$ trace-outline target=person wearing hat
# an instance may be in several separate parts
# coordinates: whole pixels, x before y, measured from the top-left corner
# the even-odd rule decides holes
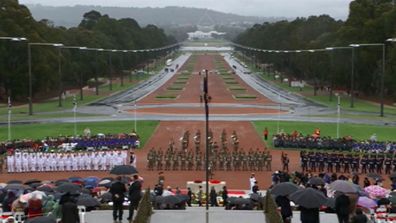
[[[252,189],[255,184],[256,180],[255,175],[255,173],[251,173],[251,175],[249,179],[250,187],[249,188],[252,193]]]

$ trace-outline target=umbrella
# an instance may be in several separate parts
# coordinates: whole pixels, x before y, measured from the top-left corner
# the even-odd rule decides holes
[[[333,209],[335,209],[335,198],[334,197],[330,197],[324,205]]]
[[[21,184],[9,184],[3,189],[6,190],[25,190],[26,188],[26,186]]]
[[[179,194],[181,195],[176,195],[176,196],[180,201],[181,202],[186,202],[190,199],[189,198],[187,195]]]
[[[92,176],[90,177],[84,178],[83,180],[86,188],[93,188],[97,186],[99,179],[98,177]]]
[[[35,179],[31,179],[24,182],[26,183],[23,184],[27,185],[30,185],[36,183],[41,183],[41,180]]]
[[[29,200],[35,196],[39,199],[41,200],[42,198],[47,196],[44,192],[40,191],[33,191],[33,192],[22,195],[24,201],[25,200]]]
[[[367,197],[359,197],[357,205],[358,205],[365,208],[369,208],[369,209],[377,207],[377,203],[373,200]]]
[[[65,183],[69,183],[70,182],[66,179],[62,179],[55,181],[55,185],[58,186]]]
[[[43,184],[41,183],[34,183],[30,184],[30,187],[35,188],[37,188],[41,186]]]
[[[90,195],[91,194],[91,190],[84,188],[81,190],[81,193]]]
[[[49,192],[53,192],[53,189],[51,187],[47,185],[44,185],[37,188],[38,191]]]
[[[256,193],[254,193],[250,195],[250,199],[254,201],[258,201],[256,202],[261,201],[262,197],[258,194]]]
[[[24,222],[26,223],[55,223],[57,222],[55,218],[51,216],[43,216],[41,217],[37,217],[30,219],[28,219],[28,220]]]
[[[91,196],[86,194],[83,194],[79,196],[77,200],[77,205],[82,205],[88,207],[93,207],[100,206],[100,202],[96,199]]]
[[[318,208],[321,206],[326,204],[328,199],[327,199],[321,191],[316,190],[312,188],[305,188],[307,189],[302,189],[297,191],[293,193],[289,196],[291,200],[297,204],[306,208]]]
[[[81,177],[73,176],[75,177],[70,177],[69,176],[68,181],[73,183],[74,182],[83,182],[83,179]]]
[[[228,197],[227,200],[227,202],[231,204],[235,204],[235,202],[237,199],[237,197]]]
[[[101,179],[100,180],[100,181],[107,180],[114,181],[114,178],[112,177],[105,177]]]
[[[249,199],[242,198],[238,198],[232,203],[241,205],[246,204],[251,204],[251,200]]]
[[[290,182],[284,182],[282,183],[277,184],[271,189],[271,193],[277,196],[285,196],[295,192],[300,188],[297,185]]]
[[[381,198],[381,199],[377,201],[378,205],[378,206],[383,205],[389,205],[391,203],[389,199],[387,198]]]
[[[110,187],[112,182],[112,181],[108,179],[103,179],[105,180],[101,180],[98,185],[99,186],[106,187]]]
[[[386,197],[389,193],[390,191],[384,188],[377,185],[371,185],[363,189],[369,194],[370,197],[375,198],[381,198]]]
[[[325,184],[325,180],[324,182],[323,178],[317,177],[313,177],[309,179],[308,184],[315,185],[323,185]]]
[[[382,176],[376,173],[372,172],[370,173],[369,174],[368,172],[367,177],[375,179],[382,179]]]
[[[0,183],[0,188],[3,188],[7,186],[7,184],[5,183]]]
[[[63,183],[63,184],[57,187],[56,190],[56,191],[64,193],[69,193],[73,194],[78,193],[81,191],[81,187],[77,185],[70,183]]]
[[[110,170],[110,174],[121,175],[129,175],[138,173],[135,167],[134,167],[130,165],[118,165],[114,167],[113,167],[111,171]]]
[[[155,196],[154,201],[155,199],[155,203],[163,203],[164,199],[164,197],[160,196]]]
[[[8,184],[22,184],[22,181],[18,180],[11,180],[6,183]]]
[[[177,204],[181,202],[181,201],[177,196],[171,195],[173,196],[169,196],[163,197],[162,203],[167,204]]]
[[[112,201],[112,194],[109,192],[107,192],[103,194],[100,196],[102,202],[108,202]]]
[[[330,188],[336,191],[337,191],[345,193],[356,193],[358,191],[356,187],[353,183],[347,181],[341,180],[337,180],[330,184]]]

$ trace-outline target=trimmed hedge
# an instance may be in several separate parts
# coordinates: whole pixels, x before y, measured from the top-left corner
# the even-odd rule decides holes
[[[234,80],[235,81],[225,81],[226,84],[233,85],[238,84],[238,82]]]
[[[244,94],[238,94],[233,96],[237,99],[254,99],[258,98],[254,95]]]
[[[157,95],[156,98],[159,99],[175,99],[178,97],[175,95]]]
[[[238,85],[234,85],[236,86],[231,86],[230,85],[229,90],[245,90],[247,89]]]
[[[150,188],[148,188],[145,193],[142,199],[139,204],[136,216],[134,220],[133,219],[133,223],[149,223],[150,221],[151,216],[153,213],[153,209],[152,205],[150,201]]]

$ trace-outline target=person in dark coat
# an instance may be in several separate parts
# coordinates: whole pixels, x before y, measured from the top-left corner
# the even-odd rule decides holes
[[[348,196],[343,193],[336,197],[335,204],[335,208],[339,223],[348,223],[349,221],[349,214],[350,200]]]
[[[5,197],[2,203],[2,206],[3,212],[11,212],[11,206],[12,204],[17,198],[14,192],[13,191],[9,191]]]
[[[228,198],[228,191],[226,186],[223,186],[223,190],[222,194],[223,204],[224,207],[227,207],[228,201],[227,202]]]
[[[319,213],[319,209],[317,208],[307,208],[300,206],[300,217],[301,223],[320,223]]]
[[[357,207],[356,212],[355,210],[356,215],[352,217],[351,222],[352,223],[367,223],[368,221],[367,215],[363,214],[362,209],[358,208]]]
[[[80,223],[79,215],[77,205],[72,199],[68,199],[63,203],[61,208],[62,212],[62,216],[61,221],[63,223]]]
[[[277,196],[275,200],[276,204],[281,208],[281,215],[284,223],[289,223],[291,222],[291,218],[293,214],[292,215],[292,210],[290,205],[290,201],[287,196]]]
[[[133,218],[133,214],[135,209],[137,209],[141,198],[141,190],[142,186],[140,181],[138,175],[134,175],[133,177],[133,181],[129,188],[129,202],[130,200],[129,209],[129,217],[126,219],[131,222]]]
[[[186,188],[188,189],[187,195],[189,199],[188,198],[187,204],[190,208],[191,206],[192,196],[192,192],[190,187]]]
[[[113,219],[115,223],[117,222],[117,217],[121,223],[122,220],[123,212],[123,204],[125,196],[126,188],[125,184],[120,181],[122,180],[121,176],[116,177],[116,181],[112,183],[111,187],[109,192],[112,194],[113,208]]]
[[[217,193],[214,187],[212,185],[210,193],[210,202],[212,207],[214,206],[218,206],[217,199]]]

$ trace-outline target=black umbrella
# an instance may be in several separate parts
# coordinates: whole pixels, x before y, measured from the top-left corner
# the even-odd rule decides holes
[[[254,193],[250,195],[250,199],[254,201],[259,202],[263,199],[262,198],[259,194],[255,193]]]
[[[135,167],[134,167],[130,165],[117,165],[111,169],[110,174],[121,175],[130,175],[138,173]]]
[[[367,177],[375,179],[382,179],[382,176],[376,173],[372,172],[373,173],[369,173],[368,172]]]
[[[53,189],[51,187],[47,186],[41,186],[37,188],[38,191],[49,192],[53,192]]]
[[[11,180],[6,183],[8,184],[22,184],[23,182],[19,180]]]
[[[181,195],[176,195],[176,196],[180,201],[181,202],[186,202],[190,199],[189,198],[187,195],[179,194]]]
[[[154,199],[156,203],[163,203],[165,197],[161,196],[155,196],[155,198]]]
[[[31,179],[24,182],[26,183],[23,184],[27,185],[30,185],[34,183],[41,183],[41,180],[35,179]]]
[[[43,184],[41,183],[34,183],[30,184],[30,187],[35,188],[37,188],[41,186]]]
[[[100,196],[102,202],[108,202],[112,201],[112,194],[109,192],[107,192],[103,194]]]
[[[55,218],[51,216],[43,216],[41,217],[37,217],[30,219],[28,219],[28,220],[24,222],[26,223],[55,223],[57,222]]]
[[[3,189],[6,190],[25,190],[27,187],[25,185],[19,184],[9,184]]]
[[[307,188],[305,189],[301,189],[293,193],[289,196],[291,201],[292,200],[297,204],[306,208],[318,208],[321,206],[326,204],[328,200],[321,191],[316,190],[312,188]]]
[[[234,204],[241,204],[239,205],[247,204],[251,204],[251,200],[249,199],[241,198],[237,198],[234,202]]]
[[[91,190],[84,188],[81,190],[81,193],[90,195],[92,193]]]
[[[55,180],[55,185],[58,186],[59,186],[65,183],[69,183],[70,182],[66,179],[61,179],[56,181]]]
[[[81,192],[81,187],[75,184],[69,183],[64,183],[60,185],[56,188],[56,191],[64,193],[68,193],[75,194]]]
[[[231,204],[235,204],[235,202],[237,199],[237,197],[228,197],[227,200],[228,203]]]
[[[277,196],[285,196],[290,194],[293,193],[299,189],[299,188],[296,184],[289,182],[285,182],[277,184],[271,189],[271,193]]]
[[[381,199],[377,201],[378,206],[383,205],[389,205],[391,203],[389,199],[387,198],[381,198]]]
[[[171,196],[165,196],[163,199],[162,203],[167,204],[171,204],[171,205],[180,203],[181,201],[178,197],[174,195],[169,195]]]
[[[313,177],[309,179],[308,184],[315,185],[324,185],[325,183],[323,179],[324,178],[317,177]]]
[[[100,202],[96,199],[91,196],[86,194],[83,194],[79,196],[77,200],[77,205],[82,205],[88,207],[95,207],[100,206]]]

